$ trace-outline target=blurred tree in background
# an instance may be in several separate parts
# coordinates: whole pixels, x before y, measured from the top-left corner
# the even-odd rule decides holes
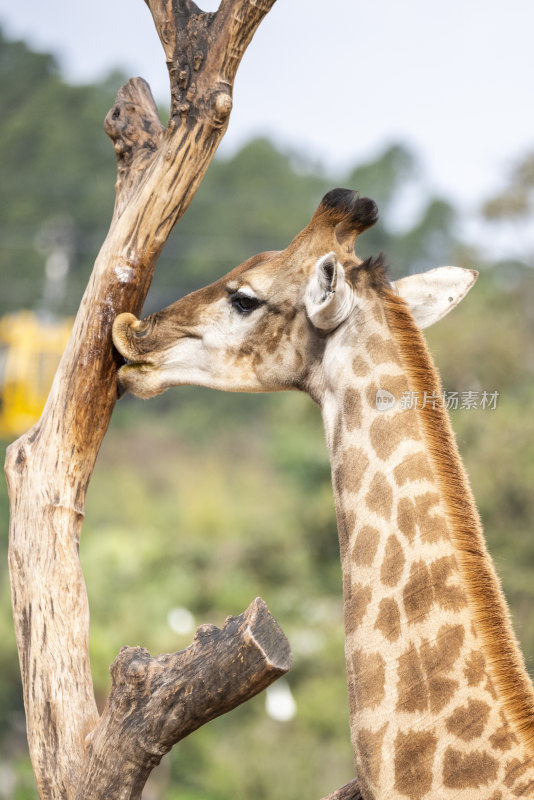
[[[291,641],[294,659],[283,706],[271,695],[268,714],[264,695],[198,731],[166,757],[144,797],[165,800],[292,800],[323,795],[352,777],[344,667],[341,575],[328,460],[319,412],[309,398],[296,394],[265,396],[230,395],[186,387],[145,402],[126,397],[118,404],[90,486],[81,552],[92,614],[91,653],[98,702],[103,703],[109,685],[108,666],[122,644],[144,645],[154,654],[188,646],[196,626],[206,621],[222,625],[227,614],[239,614],[257,594],[263,596]],[[309,220],[322,194],[334,185],[350,186],[378,201],[382,221],[362,238],[358,252],[364,256],[384,251],[395,276],[447,263],[482,267],[482,276],[466,302],[427,334],[447,391],[499,391],[496,410],[459,410],[452,416],[496,563],[512,606],[515,625],[531,668],[534,651],[534,494],[534,386],[534,292],[531,268],[522,262],[493,264],[457,238],[458,219],[453,206],[443,198],[428,196],[416,155],[398,143],[343,175],[329,176],[300,156],[258,138],[231,157],[214,161],[188,212],[173,233],[160,260],[145,312],[157,309],[220,275],[258,250],[283,248]],[[0,33],[0,274],[0,315],[23,308],[45,308],[44,269],[49,238],[59,229],[67,237],[70,266],[64,295],[55,313],[74,314],[110,220],[114,197],[115,159],[101,125],[122,79],[118,74],[95,86],[66,85],[52,57],[31,52],[24,43],[7,41]],[[26,753],[20,680],[11,617],[7,571],[8,504],[4,482],[0,482],[0,798],[36,798]]]
[[[534,151],[520,159],[510,171],[505,186],[502,191],[491,198],[485,204],[483,210],[486,217],[492,220],[498,220],[531,217],[534,211]]]

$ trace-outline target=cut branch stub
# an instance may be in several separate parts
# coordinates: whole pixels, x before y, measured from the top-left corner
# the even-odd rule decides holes
[[[227,712],[254,696],[288,671],[292,662],[289,644],[280,627],[261,598],[257,598],[242,615],[228,618],[222,630],[212,625],[201,626],[196,633],[194,643],[185,650],[152,658],[147,650],[139,647],[124,647],[110,668],[112,685],[106,706],[98,725],[88,738],[89,760],[79,798],[115,797],[117,774],[114,764],[129,765],[121,773],[121,798],[139,798],[150,771],[173,745],[210,720]]]
[[[119,90],[114,105],[107,114],[104,124],[105,131],[113,143],[118,165],[117,194],[118,199],[129,195],[134,174],[147,168],[160,146],[166,130],[160,121],[157,109],[149,85],[141,78],[132,78]]]
[[[171,87],[171,119],[196,118],[200,112],[206,113],[206,104],[211,104],[213,112],[211,116],[216,127],[226,123],[231,109],[232,86],[239,63],[259,23],[274,4],[275,0],[222,0],[218,12],[204,12],[190,0],[146,0],[151,12],[165,52]]]
[[[219,70],[206,67],[208,50],[217,44],[210,35],[210,28],[216,17],[215,13],[202,11],[189,0],[145,0],[151,11],[157,31],[165,53],[170,82],[171,100],[171,120],[184,119],[198,102],[198,77],[205,70],[213,75]]]

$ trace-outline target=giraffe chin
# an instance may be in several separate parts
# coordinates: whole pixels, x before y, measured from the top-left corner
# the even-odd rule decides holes
[[[128,392],[140,398],[147,399],[163,393],[168,387],[160,381],[157,368],[147,364],[128,363],[120,368],[117,378],[119,387],[120,395]]]

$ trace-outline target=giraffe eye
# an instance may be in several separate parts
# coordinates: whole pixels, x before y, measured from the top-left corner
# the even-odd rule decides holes
[[[249,314],[260,306],[263,302],[256,298],[244,293],[237,292],[230,297],[233,308],[242,314]]]

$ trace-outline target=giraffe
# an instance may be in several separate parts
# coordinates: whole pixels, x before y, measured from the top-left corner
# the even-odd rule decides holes
[[[118,375],[122,389],[147,398],[175,385],[196,384],[233,391],[305,390],[321,408],[330,455],[343,576],[346,644],[345,649],[352,742],[359,785],[364,800],[502,800],[534,796],[534,694],[510,621],[508,609],[484,539],[476,508],[446,411],[439,402],[441,384],[420,330],[439,320],[465,296],[477,277],[477,272],[446,266],[390,283],[381,257],[362,261],[354,253],[355,238],[377,221],[375,202],[347,189],[334,189],[324,197],[311,220],[285,250],[257,254],[218,281],[139,321],[133,314],[119,314],[113,326],[113,342],[126,360]],[[399,400],[408,391],[430,398],[424,407],[404,408]]]

